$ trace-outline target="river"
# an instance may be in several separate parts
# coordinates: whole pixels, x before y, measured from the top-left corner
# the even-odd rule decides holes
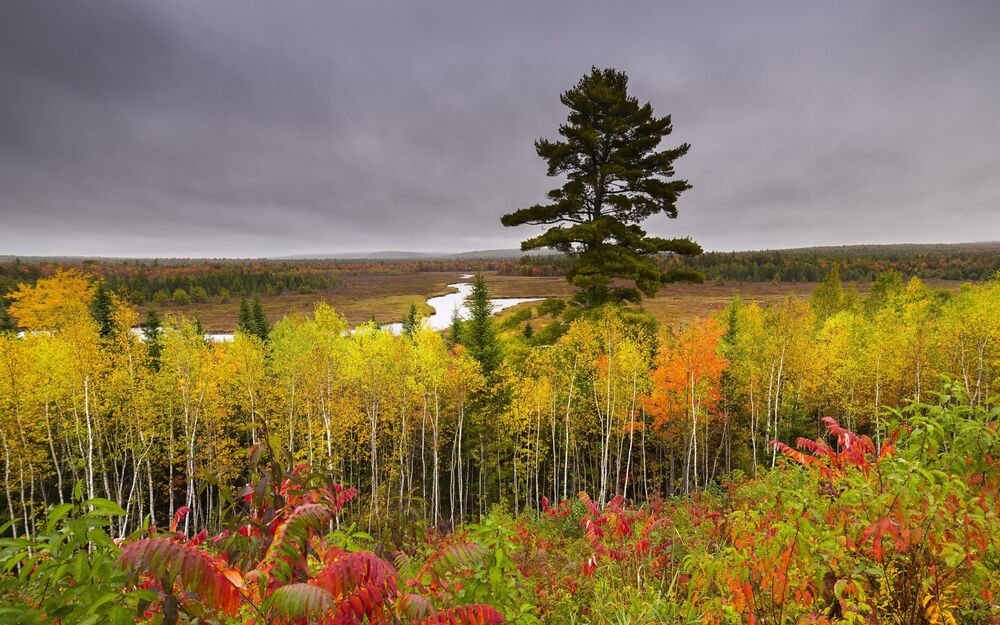
[[[459,309],[459,315],[464,319],[468,318],[469,312],[464,300],[471,294],[473,284],[467,282],[461,282],[446,285],[457,290],[456,292],[426,299],[427,304],[434,309],[434,313],[424,320],[425,326],[436,331],[444,330],[450,326],[455,309]],[[503,310],[526,302],[539,301],[544,298],[496,298],[489,300],[493,306],[493,313],[496,314]],[[392,323],[382,326],[398,335],[402,329],[402,323]],[[472,278],[473,274],[462,274],[460,278]]]
[[[436,331],[441,331],[449,327],[455,310],[459,309],[459,315],[464,319],[468,318],[469,312],[465,304],[466,299],[472,291],[472,282],[459,282],[446,285],[456,290],[455,292],[429,298],[425,302],[434,309],[434,313],[424,319],[425,326]],[[535,296],[527,298],[495,298],[490,300],[494,314],[522,303],[544,300]],[[233,333],[205,333],[205,339],[214,342],[231,342],[234,338]],[[385,324],[381,327],[395,334],[399,334],[403,330],[400,322]],[[471,274],[461,274],[459,278],[466,279],[475,277]],[[142,331],[139,327],[132,330],[141,336]]]

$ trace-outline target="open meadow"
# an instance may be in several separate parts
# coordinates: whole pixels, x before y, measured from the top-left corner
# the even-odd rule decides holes
[[[261,294],[262,307],[272,323],[289,314],[310,315],[318,302],[326,303],[345,317],[349,325],[354,326],[375,319],[381,323],[399,322],[413,304],[420,315],[429,315],[433,310],[425,303],[428,298],[454,291],[447,284],[469,281],[467,271],[431,272],[355,272],[338,274],[336,286],[307,293],[286,292],[272,295]],[[706,282],[701,284],[675,283],[663,285],[655,296],[643,300],[640,307],[662,324],[673,325],[719,312],[737,295],[747,303],[769,304],[788,298],[807,299],[818,283],[759,282],[723,283]],[[576,290],[563,276],[527,276],[505,275],[489,270],[483,272],[491,297],[570,298]],[[224,302],[215,297],[206,302],[181,305],[166,302],[162,304],[148,303],[139,308],[143,311],[155,309],[162,313],[197,316],[206,332],[234,332],[241,299],[229,296]],[[929,287],[957,291],[964,280],[928,280]],[[537,303],[524,303],[505,311],[498,316],[502,319],[521,309],[537,307]],[[863,296],[870,289],[870,283],[859,283],[856,290]]]

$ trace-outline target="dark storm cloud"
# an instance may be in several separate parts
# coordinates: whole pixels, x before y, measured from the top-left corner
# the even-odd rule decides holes
[[[681,201],[678,221],[651,220],[649,230],[666,235],[690,234],[710,248],[725,249],[868,242],[1000,239],[1000,82],[995,79],[1000,56],[998,3],[881,2],[627,3],[310,2],[276,3],[130,0],[6,1],[0,9],[0,253],[36,254],[257,256],[384,249],[459,250],[515,245],[527,233],[502,229],[499,214],[540,200],[551,184],[531,144],[539,136],[552,136],[564,113],[557,97],[593,64],[627,70],[634,93],[674,119],[673,143],[688,141],[694,147],[676,168],[696,186]]]

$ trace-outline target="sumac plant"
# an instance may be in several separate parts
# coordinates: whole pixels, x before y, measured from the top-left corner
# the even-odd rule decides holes
[[[440,548],[414,576],[403,580],[392,563],[369,551],[346,551],[326,536],[340,513],[356,494],[356,490],[335,484],[323,485],[323,478],[303,465],[288,472],[274,466],[241,493],[246,516],[213,538],[203,531],[190,539],[176,531],[181,510],[167,533],[150,535],[123,547],[117,561],[134,586],[155,591],[157,599],[144,606],[147,616],[162,614],[162,625],[174,625],[182,620],[221,621],[226,618],[240,618],[251,624],[337,625],[418,623],[422,625],[495,624],[505,620],[497,610],[486,604],[446,606],[451,596],[446,579],[451,572],[476,566],[484,557],[483,549],[474,544],[453,544]]]
[[[734,492],[727,512],[725,541],[688,562],[694,591],[703,595],[702,605],[714,622],[781,623],[819,623],[850,622],[906,624],[992,623],[1000,611],[997,599],[1000,570],[998,503],[1000,438],[997,434],[999,410],[971,407],[954,385],[951,394],[943,394],[936,405],[915,404],[894,414],[894,429],[880,449],[868,436],[854,434],[831,418],[823,419],[827,436],[815,440],[797,439],[795,447],[777,443],[778,450],[792,463],[757,483],[751,482]]]

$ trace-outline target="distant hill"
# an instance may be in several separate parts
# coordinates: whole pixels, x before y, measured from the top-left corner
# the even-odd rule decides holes
[[[417,252],[397,250],[390,250],[360,253],[334,253],[304,254],[259,258],[183,258],[179,257],[165,258],[139,258],[84,256],[34,256],[0,255],[0,263],[9,263],[19,260],[30,263],[49,262],[73,264],[92,262],[119,263],[123,261],[157,261],[169,265],[196,262],[235,262],[252,260],[263,261],[326,260],[513,260],[526,256],[553,256],[561,253],[544,249],[525,252],[517,248],[500,248],[452,253],[446,252]],[[708,250],[707,254],[729,254],[750,255],[768,253],[775,253],[795,255],[812,254],[823,256],[865,255],[870,256],[889,256],[934,253],[955,253],[962,252],[989,253],[994,252],[1000,254],[1000,241],[983,241],[981,242],[918,244],[865,244],[746,250]]]

